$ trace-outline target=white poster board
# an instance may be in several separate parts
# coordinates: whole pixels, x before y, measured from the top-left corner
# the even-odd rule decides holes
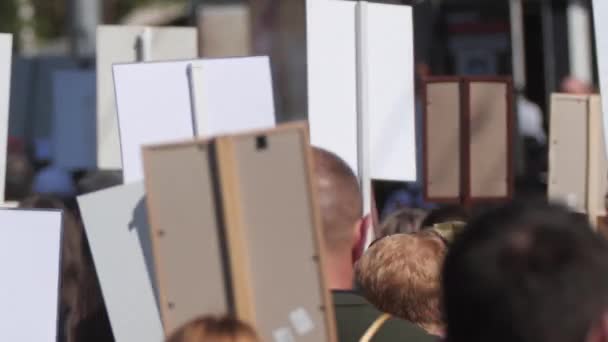
[[[336,154],[346,161],[355,173],[359,171],[358,158],[357,82],[357,72],[356,55],[357,51],[356,20],[356,2],[340,0],[306,0],[307,26],[308,119],[310,128],[310,138],[311,144],[325,149]]]
[[[594,25],[595,29],[596,49],[601,92],[604,98],[608,97],[608,21],[604,21],[603,15],[608,13],[608,2],[604,0],[593,0]],[[608,132],[608,101],[602,101],[603,117],[604,132]],[[608,136],[605,136],[606,150],[608,154]]]
[[[56,166],[70,170],[91,170],[96,168],[95,111],[95,75],[94,71],[74,70],[58,71],[53,74],[53,112],[52,127],[53,159]]]
[[[308,97],[308,102],[311,143],[335,153],[347,162],[359,177],[362,185],[365,209],[370,207],[370,180],[417,181],[413,46],[413,25],[412,10],[410,6],[336,0],[307,0]]]
[[[124,63],[140,61],[154,61],[193,58],[198,56],[197,28],[175,27],[154,28],[141,26],[99,26],[97,32],[97,156],[99,169],[118,169],[122,167],[121,162],[120,147],[114,90],[112,76],[112,65],[116,63]]]
[[[154,287],[155,279],[151,244],[147,219],[144,185],[140,182],[109,189],[78,197],[78,201],[109,316],[114,336],[117,342],[142,341],[161,341],[164,335]]]
[[[11,77],[12,55],[12,34],[0,34],[0,203],[4,202],[5,196],[6,161],[8,135],[9,113],[10,95]]]
[[[192,138],[200,128],[199,136],[204,137],[250,129],[268,128],[274,126],[274,111],[270,70],[267,57],[246,57],[217,60],[194,60],[114,65],[114,75],[122,155],[124,182],[129,183],[143,179],[141,156],[141,146],[146,145]],[[193,107],[201,114],[193,115]],[[189,79],[191,73],[195,78]],[[196,95],[192,99],[191,92]]]
[[[0,228],[3,237],[0,241],[0,269],[2,273],[2,282],[0,294],[0,330],[3,341],[24,341],[55,342],[57,337],[60,271],[62,224],[62,215],[60,211],[20,210],[0,209]]]
[[[359,80],[364,84],[360,84],[360,112],[363,128],[361,140],[364,144],[364,157],[371,173],[371,179],[395,181],[416,181],[416,141],[415,116],[413,22],[411,6],[358,2],[359,46]]]
[[[211,59],[195,63],[190,66],[190,78],[192,103],[195,114],[196,127],[196,135],[203,137],[209,137],[215,135],[235,133],[246,130],[271,128],[275,126],[275,112],[273,96],[273,89],[269,57],[255,57],[224,59]]]

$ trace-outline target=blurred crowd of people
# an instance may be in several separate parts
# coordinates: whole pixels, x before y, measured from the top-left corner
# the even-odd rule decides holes
[[[346,163],[334,154],[313,147],[314,171],[321,215],[327,286],[331,289],[339,341],[430,341],[477,342],[497,341],[522,342],[608,342],[608,243],[594,232],[586,218],[563,207],[547,203],[512,203],[483,208],[466,208],[455,205],[424,209],[398,205],[383,214],[381,222],[374,226],[364,213],[359,181]],[[60,309],[60,341],[113,341],[112,332],[92,257],[74,196],[121,184],[120,175],[114,173],[62,174],[43,162],[36,161],[18,144],[12,141],[8,161],[6,194],[23,208],[52,208],[65,210]],[[191,322],[168,338],[169,342],[227,341],[242,342],[260,341],[253,327],[231,317],[206,316]],[[375,240],[366,248],[367,229],[374,229]]]

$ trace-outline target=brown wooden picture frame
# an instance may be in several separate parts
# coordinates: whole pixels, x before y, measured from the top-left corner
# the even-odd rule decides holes
[[[510,77],[492,76],[476,76],[474,77],[464,77],[465,87],[465,92],[463,98],[467,102],[465,113],[465,120],[469,120],[469,124],[466,125],[467,129],[464,135],[466,139],[471,139],[471,125],[470,123],[472,112],[470,105],[471,97],[471,85],[474,83],[495,83],[504,84],[506,93],[505,108],[505,148],[506,154],[504,163],[506,168],[505,177],[505,194],[496,196],[476,196],[472,194],[472,156],[470,148],[464,148],[467,162],[463,163],[469,168],[465,173],[469,178],[464,182],[466,191],[465,198],[473,204],[480,203],[502,202],[513,198],[515,178],[514,171],[514,137],[516,133],[514,112],[513,108],[514,102],[512,79]],[[471,144],[468,140],[465,146]]]
[[[515,131],[515,119],[513,109],[513,88],[511,78],[495,76],[489,77],[464,77],[449,76],[445,77],[430,77],[423,80],[422,94],[424,110],[423,119],[423,129],[424,177],[423,194],[426,201],[437,203],[458,203],[469,206],[478,203],[498,202],[507,200],[513,197],[514,189],[514,161],[513,156],[514,150],[513,143]],[[476,83],[497,83],[505,85],[505,121],[504,125],[505,135],[505,144],[506,158],[504,162],[505,172],[504,194],[496,196],[475,196],[472,189],[473,183],[471,165],[472,161],[471,136],[471,117],[472,113],[471,102],[471,85]],[[434,196],[429,192],[431,171],[429,145],[430,147],[431,128],[429,124],[429,108],[432,101],[429,96],[428,86],[438,83],[458,84],[460,92],[458,110],[460,111],[458,143],[452,152],[458,155],[457,162],[450,169],[459,171],[459,193],[452,196]]]
[[[263,340],[272,340],[275,329],[293,331],[295,341],[309,342],[324,341],[333,342],[337,341],[333,304],[325,274],[321,224],[312,171],[312,157],[306,124],[289,124],[275,129],[222,137],[208,141],[199,141],[148,147],[144,148],[144,166],[150,211],[157,211],[149,216],[151,229],[156,230],[161,210],[158,198],[172,191],[167,185],[177,182],[194,183],[191,179],[178,179],[169,174],[185,164],[176,160],[176,166],[153,163],[153,154],[163,150],[181,151],[199,149],[208,151],[209,161],[203,165],[212,179],[209,191],[213,193],[217,214],[216,223],[217,237],[220,242],[224,287],[223,293],[214,295],[226,298],[227,307],[224,313],[230,313],[255,327]],[[306,311],[315,329],[304,333],[298,333],[297,320],[291,315],[300,315]],[[154,193],[155,183],[165,183],[164,194]],[[188,212],[199,210],[195,203],[182,203],[171,204],[189,206]],[[168,291],[160,276],[158,287],[161,293]],[[178,217],[172,217],[176,227],[182,226]],[[185,273],[178,281],[184,282],[191,276]],[[183,154],[182,159],[196,159]],[[163,268],[162,262],[156,266]]]
[[[429,187],[431,162],[429,156],[430,153],[429,148],[431,135],[429,131],[429,105],[431,104],[427,85],[439,83],[457,85],[459,88],[460,97],[462,97],[463,87],[462,79],[458,77],[431,77],[424,79],[424,85],[422,88],[422,94],[424,111],[423,118],[423,127],[422,134],[424,159],[423,160],[423,173],[424,177],[423,196],[426,201],[437,203],[459,203],[463,200],[461,196],[462,194],[460,190],[451,196],[433,196],[430,192]],[[455,146],[454,152],[460,162],[462,159],[462,146]],[[462,183],[462,168],[459,166],[455,168],[459,173],[459,183]],[[463,101],[460,101],[458,111],[463,112]],[[459,113],[459,125],[462,126],[462,115]],[[461,140],[459,136],[458,140]]]

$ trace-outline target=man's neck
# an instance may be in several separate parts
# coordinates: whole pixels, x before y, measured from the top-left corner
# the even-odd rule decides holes
[[[341,255],[343,256],[335,255],[328,255],[326,262],[327,276],[328,285],[331,290],[353,290],[354,272],[351,255]]]

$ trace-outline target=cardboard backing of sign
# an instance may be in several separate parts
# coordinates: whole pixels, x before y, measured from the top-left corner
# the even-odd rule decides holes
[[[578,212],[588,214],[592,223],[596,223],[598,217],[606,217],[606,196],[608,189],[608,159],[605,150],[601,98],[596,95],[584,95],[552,94],[552,101],[550,131],[549,176],[548,195],[550,199],[562,202]]]
[[[171,332],[181,320],[212,313],[231,313],[256,327],[263,340],[322,341],[336,341],[333,307],[323,275],[320,224],[311,176],[311,160],[306,129],[299,125],[204,141],[144,148],[144,165],[161,300],[161,309],[167,333]],[[202,298],[197,304],[189,300],[190,296],[207,298],[208,304]],[[183,303],[176,300],[183,293],[188,293]],[[198,265],[192,269],[184,265]]]
[[[588,213],[593,222],[595,217],[606,216],[606,197],[608,193],[608,154],[606,151],[606,146],[604,142],[606,138],[604,130],[603,122],[601,97],[597,95],[591,95],[589,101],[589,142],[588,146],[589,150],[588,183],[588,195],[587,199]]]
[[[586,213],[587,205],[587,165],[588,147],[589,107],[588,96],[560,94],[553,94],[551,100],[550,140],[549,155],[549,179],[548,194],[549,198],[563,202],[578,212]]]
[[[57,338],[59,293],[60,288],[61,270],[62,212],[56,211],[0,209],[0,231],[2,235],[0,242],[0,268],[2,272],[2,282],[0,294],[0,330],[3,341],[26,341],[55,342]]]
[[[423,134],[425,159],[424,172],[424,195],[427,200],[439,203],[470,203],[506,200],[512,197],[514,184],[512,139],[513,133],[512,86],[510,78],[490,77],[433,77],[425,80],[423,93],[425,113]]]
[[[100,169],[118,169],[122,168],[114,88],[112,74],[112,65],[116,63],[124,63],[140,61],[155,61],[193,58],[198,57],[197,28],[177,27],[169,27],[155,28],[140,26],[99,26],[97,32],[97,161]]]
[[[426,197],[435,202],[459,202],[461,195],[461,123],[462,119],[461,114],[461,102],[462,84],[458,78],[436,78],[427,80],[425,88],[425,117],[424,145],[425,162],[424,166]]]
[[[100,283],[114,336],[117,342],[142,341],[161,341],[164,337],[156,295],[154,269],[150,234],[143,181],[127,185],[120,186],[78,197],[78,202]]]

